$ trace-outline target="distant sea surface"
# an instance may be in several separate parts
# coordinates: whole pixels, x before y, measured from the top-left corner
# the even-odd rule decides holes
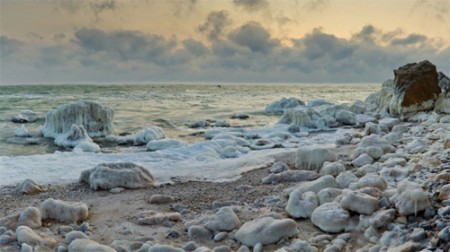
[[[113,108],[115,112],[114,124],[115,134],[128,133],[133,133],[147,126],[155,125],[163,128],[167,137],[175,138],[190,142],[203,140],[194,133],[205,129],[190,129],[186,125],[191,122],[208,119],[213,120],[221,119],[229,122],[232,127],[254,128],[263,127],[269,127],[278,121],[279,116],[265,114],[264,110],[267,105],[284,97],[295,97],[306,102],[313,99],[322,99],[337,103],[351,103],[356,100],[364,100],[371,93],[380,90],[380,84],[227,84],[174,84],[86,85],[66,85],[59,85],[0,86],[0,156],[17,156],[50,153],[60,149],[52,144],[51,139],[39,145],[22,145],[10,143],[9,138],[14,137],[15,131],[21,124],[11,123],[11,118],[24,110],[31,110],[37,113],[40,117],[45,118],[47,112],[60,105],[81,101],[92,101]],[[40,126],[44,125],[44,118],[37,122],[24,125],[31,132],[38,132]],[[244,113],[250,116],[248,120],[229,119],[235,113]]]

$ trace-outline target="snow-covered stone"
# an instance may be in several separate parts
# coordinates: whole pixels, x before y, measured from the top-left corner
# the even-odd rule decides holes
[[[367,187],[375,187],[381,190],[385,190],[387,187],[387,183],[384,178],[381,177],[375,174],[370,173],[364,176],[358,180],[358,182],[351,183],[348,188],[353,190],[362,188]]]
[[[73,124],[83,126],[87,133],[91,137],[102,137],[113,133],[113,124],[114,112],[111,108],[103,106],[93,102],[79,102],[77,103],[62,105],[48,112],[46,117],[44,127],[40,130],[45,137],[50,137],[55,138],[59,135],[68,132],[71,128]]]
[[[317,196],[319,199],[320,206],[321,205],[327,203],[332,202],[338,197],[342,194],[342,189],[334,188],[324,188],[318,192]]]
[[[313,109],[300,107],[291,109],[287,109],[283,114],[278,123],[283,124],[289,124],[295,126],[299,128],[322,129],[327,128],[328,124],[327,120],[319,113]]]
[[[19,192],[24,193],[22,194],[32,195],[40,193],[44,191],[44,188],[40,185],[34,182],[33,180],[29,179],[25,179],[24,181],[20,183],[16,186]]]
[[[28,207],[23,211],[21,212],[19,216],[17,225],[20,226],[26,226],[30,228],[36,228],[41,227],[42,223],[41,222],[41,214],[40,210],[34,207]]]
[[[359,225],[360,229],[365,229],[371,226],[375,228],[379,228],[384,227],[393,221],[395,217],[396,212],[395,209],[380,209],[369,216],[365,215],[360,215],[360,220]]]
[[[356,212],[360,214],[364,214],[369,215],[376,211],[378,208],[378,200],[375,198],[369,195],[362,193],[354,191],[348,190],[347,189],[343,191],[340,201],[341,206],[348,210]]]
[[[49,236],[45,234],[41,233],[37,233],[35,232],[30,228],[26,226],[20,226],[16,229],[16,233],[17,241],[20,244],[26,243],[26,244],[34,246],[41,246],[49,248],[54,248],[56,245],[56,240]]]
[[[168,221],[172,222],[176,222],[181,220],[181,214],[177,212],[158,212],[151,210],[147,211],[145,211],[138,214],[137,219],[137,224],[142,225],[162,225]]]
[[[56,199],[49,198],[42,203],[41,208],[41,214],[43,220],[50,219],[56,220],[65,223],[74,223],[88,219],[89,213],[87,205],[81,202],[71,202],[59,200],[54,200]]]
[[[349,110],[355,114],[364,114],[364,113],[366,109],[366,105],[363,101],[357,100],[350,105]]]
[[[428,144],[425,140],[421,139],[416,139],[412,141],[405,146],[405,150],[410,154],[414,154],[426,152],[428,148]]]
[[[316,208],[313,212],[311,216],[311,220],[314,225],[318,227],[325,232],[336,233],[344,231],[347,227],[350,219],[350,213],[346,210],[339,205],[341,204],[334,202],[326,203]]]
[[[271,173],[280,173],[288,170],[289,168],[287,164],[282,162],[275,162],[272,166],[270,170]]]
[[[241,222],[231,207],[221,207],[214,215],[206,216],[200,219],[187,222],[185,225],[188,229],[191,226],[202,226],[214,232],[227,231],[231,231],[237,228],[241,225]]]
[[[313,170],[318,171],[322,168],[323,164],[327,161],[332,162],[336,160],[336,156],[334,152],[333,152],[328,149],[320,147],[308,147],[306,148],[300,148],[297,153],[295,164],[297,169]]]
[[[351,162],[354,167],[361,167],[368,164],[372,164],[374,162],[373,158],[369,155],[365,153],[364,153],[358,157]]]
[[[366,153],[371,157],[376,160],[377,160],[384,154],[383,149],[379,148],[381,147],[373,146],[371,146],[366,148]]]
[[[259,243],[264,245],[276,243],[282,239],[291,237],[295,236],[299,233],[296,222],[291,219],[275,219],[272,217],[263,217],[244,223],[241,227],[235,234],[235,238],[240,242],[245,245],[252,247]]]
[[[149,171],[142,167],[133,163],[103,163],[91,169],[83,171],[80,177],[80,181],[89,184],[90,188],[94,190],[103,189],[107,190],[113,188],[120,187],[132,189],[152,187],[154,185],[153,178]]]
[[[398,184],[397,189],[397,193],[392,197],[395,202],[395,206],[400,214],[403,215],[417,214],[417,212],[424,210],[431,205],[431,204],[425,191],[421,187],[420,185],[409,181],[403,181]]]
[[[68,251],[71,252],[86,251],[107,252],[113,252],[117,251],[108,246],[100,244],[94,241],[85,239],[77,239],[73,241],[72,241],[68,247]]]
[[[394,151],[394,147],[385,140],[382,139],[377,136],[379,135],[370,135],[362,138],[360,143],[359,144],[360,147],[365,147],[363,148],[372,147],[378,147],[384,150],[382,151],[385,153],[393,152]]]
[[[344,125],[355,125],[356,123],[356,118],[354,113],[347,110],[340,110],[340,111],[336,113],[336,121]]]
[[[297,218],[309,218],[314,210],[319,204],[319,200],[315,192],[306,192],[301,194],[300,192],[294,190],[290,195],[286,206],[286,210],[290,216]]]
[[[57,135],[54,141],[55,145],[63,147],[70,147],[79,148],[84,151],[93,151],[95,152],[100,150],[100,147],[96,144],[93,141],[89,136],[84,126],[80,125],[73,124],[67,132]]]
[[[336,177],[337,176],[341,173],[345,171],[345,167],[342,163],[338,162],[324,162],[323,166],[320,170],[320,174],[323,175],[331,175]]]
[[[305,104],[304,102],[296,98],[290,97],[292,98],[282,98],[281,100],[277,101],[274,102],[266,106],[265,111],[268,113],[278,114],[282,114],[287,109],[294,108],[300,106],[304,106]]]
[[[350,184],[358,181],[358,179],[352,172],[348,171],[349,172],[343,172],[339,174],[336,178],[336,182],[338,186],[338,188],[348,188]]]
[[[294,190],[297,191],[302,194],[309,191],[316,193],[316,194],[321,190],[325,188],[336,188],[338,187],[336,181],[334,177],[330,175],[325,175],[315,180],[301,183],[297,186],[296,186]],[[290,194],[292,191],[288,193]]]

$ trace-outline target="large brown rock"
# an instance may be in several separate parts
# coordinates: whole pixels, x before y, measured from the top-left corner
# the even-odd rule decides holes
[[[436,70],[436,66],[426,60],[419,63],[411,63],[401,67],[394,71],[395,78],[394,83],[395,92],[399,99],[400,105],[404,107],[407,107],[415,105],[421,105],[426,102],[437,98],[441,92],[438,81],[438,74]],[[430,109],[432,108],[432,103],[430,108],[427,108],[428,106],[423,107],[423,110]]]

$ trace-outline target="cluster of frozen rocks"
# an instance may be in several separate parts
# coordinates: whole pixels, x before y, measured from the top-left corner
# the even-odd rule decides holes
[[[356,130],[337,139],[335,147],[305,146],[299,148],[292,162],[277,162],[270,168],[269,175],[261,180],[261,185],[276,187],[281,184],[288,185],[283,193],[262,200],[256,208],[265,209],[249,219],[251,207],[238,201],[216,203],[215,211],[192,217],[183,205],[173,204],[170,211],[143,210],[133,221],[139,226],[170,226],[182,221],[184,230],[173,230],[167,237],[185,237],[186,243],[181,247],[150,241],[144,242],[118,241],[105,246],[89,239],[88,210],[86,204],[49,199],[42,203],[41,208],[28,207],[20,213],[0,219],[0,245],[23,251],[32,251],[42,247],[64,251],[267,251],[438,251],[448,251],[450,240],[450,112],[445,105],[450,103],[448,96],[450,81],[445,75],[436,72],[431,63],[425,61],[417,64],[409,64],[395,71],[395,80],[385,82],[381,91],[368,97],[365,102],[357,101],[349,105],[316,100],[306,103],[294,98],[280,100],[266,107],[267,113],[282,114],[279,124],[288,124],[286,132],[275,132],[271,139],[252,138],[239,130],[213,130],[205,133],[206,142],[205,151],[212,151],[223,158],[234,158],[251,150],[288,147],[290,137],[308,136],[308,132],[339,127],[351,127]],[[152,175],[143,168],[132,163],[102,164],[81,174],[80,180],[94,190],[109,190],[114,194],[126,189],[150,188],[154,185]],[[162,130],[151,126],[133,135],[123,137],[113,136],[111,141],[144,145],[151,150],[185,146],[185,143],[172,139],[165,139]],[[109,130],[96,124],[71,126],[62,138],[60,134],[54,139],[64,145],[64,140],[82,139],[82,143],[89,143],[89,128],[99,132]],[[42,228],[41,221],[47,219],[72,225],[59,227],[60,233],[34,231]],[[153,195],[148,202],[152,204],[171,204],[176,200],[169,195]],[[25,193],[39,193],[42,188],[29,181],[17,187]],[[315,228],[313,237],[305,238],[304,222],[310,222]]]

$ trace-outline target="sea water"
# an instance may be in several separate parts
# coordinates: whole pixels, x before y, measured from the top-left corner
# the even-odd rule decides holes
[[[188,153],[199,148],[204,140],[200,133],[209,129],[192,129],[186,126],[192,121],[221,119],[229,122],[233,128],[260,130],[274,128],[280,116],[264,113],[265,106],[284,97],[295,97],[306,102],[313,99],[322,99],[337,103],[351,103],[356,100],[363,100],[371,93],[380,89],[380,84],[192,84],[143,84],[113,85],[66,85],[0,86],[0,185],[11,184],[29,177],[43,183],[75,181],[81,170],[91,168],[100,162],[130,161],[138,163],[149,169],[161,183],[166,182],[177,176],[194,179],[196,174],[203,174],[205,178],[216,179],[236,177],[241,172],[259,167],[273,161],[269,157],[282,150],[262,151],[251,151],[242,158],[234,159],[193,162],[189,157],[196,154]],[[42,119],[48,111],[60,105],[78,101],[92,101],[113,108],[115,112],[114,127],[115,134],[130,134],[149,126],[159,126],[164,130],[166,137],[182,140],[193,146],[184,150],[150,153],[145,151],[145,146],[141,147],[102,146],[102,153],[74,153],[70,150],[60,149],[53,144],[51,139],[44,140],[38,145],[25,145],[15,144],[10,141],[20,124],[11,123],[11,118],[24,110],[34,110]],[[30,132],[38,132],[45,120],[41,119],[34,123],[24,124]],[[248,120],[231,119],[232,114],[243,113],[249,115]],[[333,137],[315,137],[304,141],[332,141]],[[241,167],[231,171],[230,167]]]

